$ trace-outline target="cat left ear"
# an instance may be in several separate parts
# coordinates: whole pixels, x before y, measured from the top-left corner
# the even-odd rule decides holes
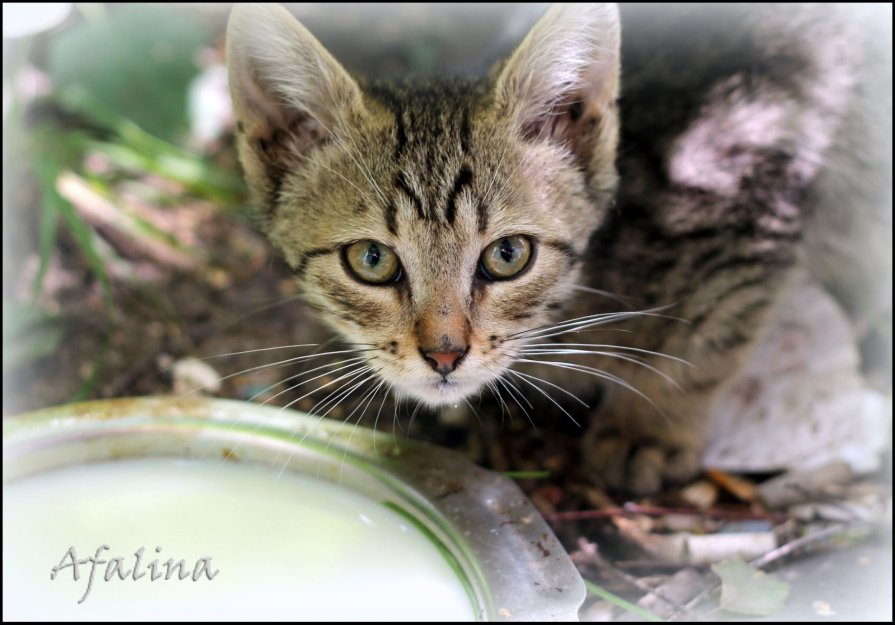
[[[499,72],[495,85],[495,100],[499,114],[508,116],[520,134],[528,140],[551,140],[569,145],[577,156],[591,164],[601,144],[611,143],[606,153],[614,151],[617,132],[615,117],[615,103],[619,87],[620,27],[617,7],[613,4],[563,4],[551,6],[535,25]]]
[[[357,84],[316,38],[283,7],[276,4],[236,4],[231,13],[227,33],[227,57],[230,87],[243,163],[250,179],[256,178],[254,169],[280,169],[302,162],[309,152],[348,125],[352,118],[363,111],[362,94]]]

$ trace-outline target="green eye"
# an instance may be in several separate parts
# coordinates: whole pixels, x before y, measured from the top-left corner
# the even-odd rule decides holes
[[[533,243],[529,238],[523,235],[513,235],[496,240],[488,245],[481,256],[479,268],[482,277],[491,280],[501,280],[513,278],[523,272],[528,266],[532,257]]]
[[[343,248],[343,255],[344,261],[353,276],[362,282],[374,284],[382,284],[390,282],[396,282],[400,277],[400,264],[397,256],[391,248],[374,241],[366,240],[354,243]]]

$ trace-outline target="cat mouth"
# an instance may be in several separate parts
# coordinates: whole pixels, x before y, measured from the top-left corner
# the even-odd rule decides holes
[[[448,380],[441,380],[434,384],[435,388],[439,391],[446,394],[451,394],[457,391],[457,385],[454,381]]]
[[[455,403],[477,392],[481,386],[478,382],[455,380],[449,378],[421,384],[404,389],[411,395],[433,406]]]

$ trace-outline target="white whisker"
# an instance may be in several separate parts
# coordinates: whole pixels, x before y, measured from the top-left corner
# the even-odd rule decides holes
[[[635,298],[634,298],[613,293],[603,290],[576,284],[577,285],[572,285],[572,289],[583,292],[598,295],[617,302],[630,308]]]
[[[632,351],[671,360],[690,367],[695,367],[692,363],[684,359],[664,353],[645,349],[626,346],[607,344],[577,343],[569,343],[561,342],[555,343],[550,342],[546,343],[528,343],[521,349],[525,350],[531,347],[540,348],[563,349],[567,348],[589,347],[616,350]]]
[[[280,409],[282,410],[287,409],[299,401],[314,394],[320,390],[338,382],[345,380],[343,384],[328,394],[327,399],[336,393],[352,380],[372,369],[368,364],[361,368],[350,371],[331,381],[318,387],[302,396],[291,401]],[[308,414],[312,415],[315,408],[317,408],[317,403]]]
[[[387,382],[383,379],[386,385],[385,392],[376,415],[374,419],[373,428],[374,435],[373,440],[374,457],[378,460],[379,458],[378,451],[376,445],[376,438],[375,434],[382,411],[388,399],[388,395],[392,390],[391,384]],[[398,444],[396,440],[394,444]]]
[[[517,360],[517,362],[558,367],[587,374],[613,382],[633,392],[646,401],[661,414],[667,418],[667,415],[646,395],[622,379],[612,374],[595,368],[573,363],[566,363],[554,361],[546,361],[527,359],[522,358]]]
[[[509,373],[514,375],[531,386],[549,400],[573,422],[576,426],[580,427],[580,425],[569,412],[564,409],[558,402],[542,389],[533,382],[520,374],[520,372],[508,370]]]
[[[521,354],[532,356],[557,355],[599,355],[624,361],[633,363],[643,367],[655,373],[660,376],[680,391],[684,391],[675,380],[665,373],[636,357],[606,351],[590,350],[520,350]]]
[[[226,375],[218,379],[219,383],[237,376],[271,367],[284,366],[291,363],[300,362],[312,359],[331,355],[353,353],[359,353],[371,351],[376,351],[373,349],[353,349],[349,350],[340,350],[296,357],[286,359],[272,363],[251,367],[237,372]],[[203,385],[181,394],[178,398],[184,398],[193,394],[206,388],[207,386]]]
[[[565,389],[555,384],[537,376],[518,371],[508,370],[512,373],[536,380],[544,383],[568,395],[574,399],[579,403],[586,408],[590,408],[590,406],[576,395]]]
[[[495,382],[489,380],[486,385],[491,392],[496,398],[499,402],[501,410],[501,419],[508,415],[508,407],[505,402],[501,395],[498,387],[493,383]]]
[[[354,365],[359,365],[366,359],[363,357],[357,357],[351,359],[338,361],[337,363],[328,363],[304,372],[297,374],[271,385],[260,391],[248,399],[250,402],[280,384],[288,382],[292,380],[324,368],[330,368],[320,374],[300,383],[289,386],[261,403],[260,405],[266,404],[284,393],[298,388],[322,377],[327,376]],[[324,387],[318,387],[314,392]],[[337,366],[337,368],[332,368],[330,367]]]
[[[535,431],[538,431],[527,409],[522,404],[516,394],[531,408],[533,409],[532,405],[524,395],[523,393],[510,382],[501,376],[500,376],[495,379],[496,381],[507,390],[509,395],[517,404],[532,426]],[[511,424],[512,422],[512,415],[511,417]]]
[[[670,305],[642,311],[632,311],[609,313],[603,313],[581,317],[522,331],[509,335],[506,340],[517,340],[521,338],[545,338],[578,330],[619,320],[623,320],[643,316],[666,318],[684,322],[679,318],[661,314],[657,311],[666,310]],[[544,336],[544,332],[551,333]]]
[[[417,413],[422,407],[422,401],[418,399],[416,405],[411,415],[409,421],[407,433],[409,437],[410,436],[412,429],[414,419]]]
[[[351,374],[346,374],[351,376],[342,387],[331,392],[325,398],[314,405],[308,414],[312,416],[318,416],[319,421],[328,414],[344,399],[348,396],[356,389],[367,381],[372,378],[372,374],[364,377],[350,386],[348,386],[349,382],[364,374],[368,374],[372,367],[368,369],[363,369]],[[325,407],[327,411],[321,412]]]
[[[339,483],[341,483],[344,466],[350,444],[353,437],[359,425],[371,403],[380,389],[385,384],[385,380],[380,379],[379,384],[374,386],[362,396],[357,405],[343,421],[346,424],[362,405],[363,408],[349,435],[347,443],[344,446],[342,461],[340,465],[339,476]],[[324,451],[327,450],[332,439],[328,442]],[[374,439],[374,453],[375,451],[375,437]]]

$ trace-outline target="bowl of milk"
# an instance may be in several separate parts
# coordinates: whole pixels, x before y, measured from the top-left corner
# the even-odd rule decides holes
[[[161,398],[97,400],[4,419],[3,560],[4,620],[575,620],[585,592],[580,576],[553,533],[515,483],[444,449],[292,411],[228,400]]]

